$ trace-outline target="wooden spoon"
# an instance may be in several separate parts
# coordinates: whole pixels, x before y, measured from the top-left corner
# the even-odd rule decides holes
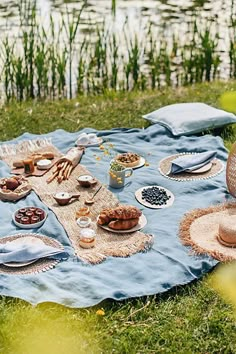
[[[91,206],[94,202],[94,198],[101,189],[102,188],[102,184],[96,191],[91,198],[92,199],[89,199],[85,200],[85,204],[90,204]]]

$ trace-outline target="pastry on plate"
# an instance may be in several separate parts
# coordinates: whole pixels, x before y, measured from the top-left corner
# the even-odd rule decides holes
[[[126,167],[135,167],[139,165],[141,157],[137,154],[132,152],[125,152],[127,153],[120,154],[116,156],[115,160],[120,164]]]
[[[102,225],[100,226],[106,225],[112,229],[117,230],[128,230],[132,228],[138,224],[139,220],[139,218],[142,214],[142,213],[137,207],[128,205],[121,205],[115,208],[103,209],[100,214],[97,221],[98,225]]]
[[[32,187],[29,181],[23,176],[11,176],[13,177],[1,178],[0,181],[0,200],[9,201],[16,201],[24,197],[28,194],[29,194],[32,188]]]

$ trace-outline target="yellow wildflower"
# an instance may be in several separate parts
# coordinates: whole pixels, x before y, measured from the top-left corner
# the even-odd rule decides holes
[[[100,309],[96,311],[96,314],[99,316],[104,316],[105,314],[105,313],[104,309]]]
[[[100,150],[104,150],[106,148],[102,145],[100,145],[99,148]]]

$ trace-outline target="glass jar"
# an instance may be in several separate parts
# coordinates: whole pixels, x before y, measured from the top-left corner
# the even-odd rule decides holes
[[[84,216],[88,216],[90,215],[90,211],[89,207],[85,206],[83,207],[82,207],[76,211],[76,219],[77,219]]]
[[[96,239],[96,235],[94,230],[90,228],[85,228],[80,231],[80,236],[79,243],[80,247],[88,249],[89,248],[93,248],[95,245]]]
[[[24,161],[23,159],[24,169],[25,174],[30,174],[34,172],[34,160],[32,159],[25,159]]]

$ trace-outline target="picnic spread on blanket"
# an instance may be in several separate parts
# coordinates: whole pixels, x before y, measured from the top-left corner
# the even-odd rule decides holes
[[[154,125],[144,129],[113,129],[109,131],[97,131],[88,128],[79,133],[70,133],[60,130],[41,136],[26,133],[13,141],[0,145],[1,167],[0,192],[1,217],[0,234],[0,294],[20,298],[34,304],[51,301],[73,307],[84,307],[94,305],[107,298],[122,299],[162,292],[180,284],[185,284],[207,272],[220,260],[235,259],[236,232],[231,221],[227,222],[228,215],[236,214],[236,206],[232,204],[222,204],[229,196],[225,180],[225,166],[227,152],[220,137],[206,136],[174,137],[165,127]],[[220,223],[219,212],[223,219]]]

